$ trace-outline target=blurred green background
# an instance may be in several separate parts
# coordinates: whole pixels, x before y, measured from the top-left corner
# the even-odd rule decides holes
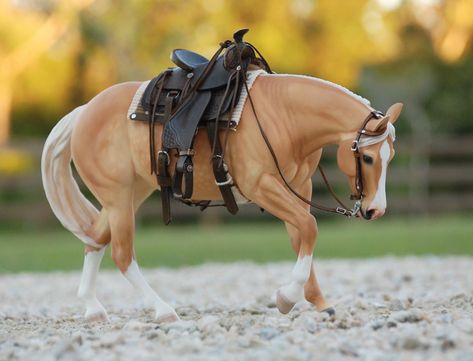
[[[251,30],[246,39],[259,49],[276,72],[312,75],[341,84],[371,100],[374,107],[383,110],[399,100],[406,105],[397,126],[396,155],[388,174],[388,214],[381,220],[373,223],[318,215],[320,233],[316,250],[317,257],[363,257],[417,254],[473,254],[473,0],[261,0],[257,2],[248,0],[127,1],[123,0],[0,0],[0,272],[69,269],[80,269],[82,244],[60,226],[50,210],[42,190],[39,160],[43,143],[49,131],[63,115],[109,86],[122,81],[150,79],[171,64],[168,53],[174,48],[186,48],[211,56],[220,42],[230,37],[236,29],[247,27]],[[223,209],[212,209],[201,213],[198,209],[174,206],[175,222],[166,228],[161,224],[159,195],[153,195],[138,213],[136,245],[139,260],[145,267],[176,266],[212,261],[252,260],[260,262],[294,259],[283,225],[254,206],[243,207],[237,217],[230,218]],[[328,148],[322,161],[335,188],[341,194],[348,194],[346,181],[336,168],[333,148]],[[320,180],[314,176],[314,194],[320,202],[331,203]]]

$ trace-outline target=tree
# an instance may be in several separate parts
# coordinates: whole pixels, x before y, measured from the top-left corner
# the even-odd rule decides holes
[[[50,9],[41,9],[32,16],[31,11],[23,11],[8,3],[1,3],[0,8],[3,18],[1,23],[4,28],[2,32],[7,33],[10,38],[17,38],[15,31],[22,33],[25,28],[30,29],[31,35],[24,40],[15,39],[12,48],[5,44],[0,47],[0,145],[8,142],[10,130],[10,119],[13,96],[13,85],[18,76],[23,72],[67,33],[68,29],[74,24],[74,19],[77,13],[92,4],[95,0],[76,0],[68,2],[59,2],[56,8],[51,13]]]

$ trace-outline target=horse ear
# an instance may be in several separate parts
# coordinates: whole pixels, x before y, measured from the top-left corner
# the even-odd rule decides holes
[[[379,122],[375,125],[374,130],[376,132],[378,132],[385,131],[387,127],[388,122],[392,121],[391,120],[391,118],[389,114],[386,115],[380,119],[379,118]]]
[[[367,130],[375,132],[382,132],[386,129],[387,125],[390,120],[390,115],[386,115],[381,118],[377,119],[374,119],[368,123],[367,127]]]
[[[393,125],[395,123],[399,116],[403,107],[403,103],[395,103],[387,110],[386,115],[390,117],[390,121]]]

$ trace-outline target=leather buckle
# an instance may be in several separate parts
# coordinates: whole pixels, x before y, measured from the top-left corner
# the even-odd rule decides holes
[[[160,155],[164,155],[166,158],[166,165],[169,165],[170,163],[170,157],[167,151],[161,150],[158,153],[158,158]]]
[[[352,144],[351,147],[351,151],[354,152],[358,152],[359,148],[358,146],[359,142],[357,139],[355,139]]]

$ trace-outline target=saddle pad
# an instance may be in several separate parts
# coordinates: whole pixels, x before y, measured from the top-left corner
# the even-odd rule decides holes
[[[144,110],[141,104],[141,99],[150,81],[150,80],[143,82],[138,89],[135,94],[128,109],[127,116],[130,119],[135,120],[138,114],[144,114],[149,115]],[[235,129],[240,120],[242,112],[248,96],[247,92],[245,87],[243,87],[237,104],[232,115],[231,121],[235,123]],[[250,90],[252,86],[257,77],[262,74],[267,74],[267,72],[262,69],[247,71],[247,86]],[[222,119],[228,118],[223,114]]]

